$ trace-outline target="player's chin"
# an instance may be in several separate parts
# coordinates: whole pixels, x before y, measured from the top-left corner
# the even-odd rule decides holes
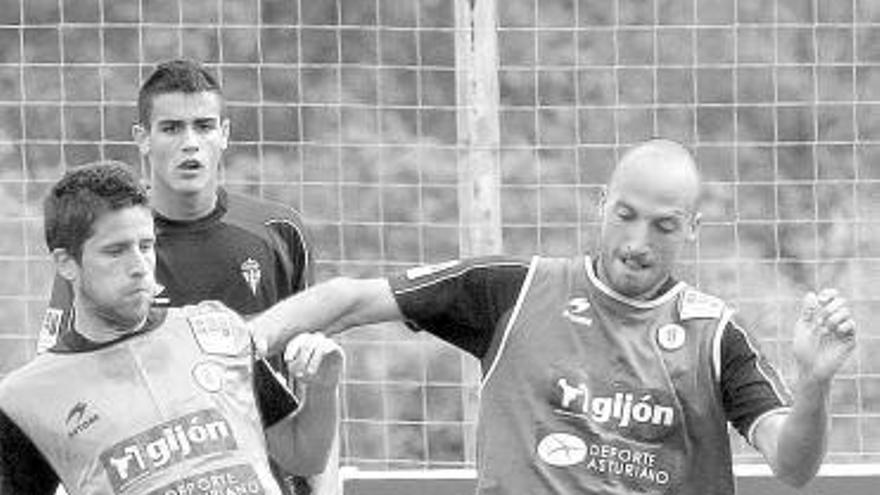
[[[182,195],[199,193],[207,187],[209,183],[209,178],[205,175],[200,175],[184,180],[178,180],[174,182],[173,189],[176,193]]]
[[[107,320],[113,323],[113,325],[123,333],[129,333],[137,330],[142,322],[146,319],[149,309],[137,308],[126,308],[124,309],[119,309],[112,314]]]
[[[613,279],[615,283],[613,288],[619,293],[628,297],[637,298],[651,290],[656,284],[655,277],[649,269],[645,269],[635,270],[627,269],[621,271]]]
[[[129,323],[134,324],[139,322],[146,318],[152,304],[152,297],[144,294],[139,294],[135,296],[124,306],[122,310],[117,312],[119,317]]]

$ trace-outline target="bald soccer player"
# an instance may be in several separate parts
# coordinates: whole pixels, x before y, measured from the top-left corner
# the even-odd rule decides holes
[[[828,402],[832,377],[854,350],[855,326],[845,300],[832,288],[806,294],[802,313],[795,323],[793,352],[800,376],[792,395],[726,303],[675,278],[671,272],[684,246],[696,239],[699,223],[700,179],[692,155],[680,143],[653,139],[626,152],[614,173],[601,203],[601,228],[596,255],[522,260],[506,257],[484,257],[415,268],[386,279],[332,279],[292,298],[263,317],[288,322],[284,333],[319,330],[332,334],[355,325],[403,319],[414,329],[427,331],[480,359],[483,371],[478,430],[478,494],[732,494],[734,490],[727,424],[732,424],[764,456],[778,478],[791,485],[802,486],[815,475],[824,455],[828,429]]]

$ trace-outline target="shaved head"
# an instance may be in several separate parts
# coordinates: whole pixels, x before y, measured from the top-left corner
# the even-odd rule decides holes
[[[664,139],[653,139],[640,144],[629,150],[624,154],[614,171],[608,185],[610,194],[623,185],[633,185],[646,192],[648,196],[658,195],[670,198],[677,197],[681,206],[686,208],[689,213],[695,212],[700,194],[701,182],[699,173],[693,156],[688,149],[675,141]]]
[[[628,297],[653,298],[667,281],[684,245],[696,238],[699,221],[698,205],[701,183],[697,167],[692,154],[681,144],[665,139],[655,139],[639,144],[625,153],[612,174],[602,206],[602,227],[600,232],[599,277],[612,289]]]

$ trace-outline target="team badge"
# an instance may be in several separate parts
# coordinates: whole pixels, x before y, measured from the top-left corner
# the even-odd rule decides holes
[[[201,349],[208,354],[231,356],[240,356],[249,348],[250,342],[249,334],[243,329],[244,325],[237,316],[225,311],[211,311],[209,312],[201,312],[188,317],[188,321],[192,330],[193,334]]]
[[[261,271],[259,263],[250,257],[242,263],[240,268],[242,276],[247,283],[253,294],[255,297],[257,295],[257,291],[261,278]]]
[[[656,334],[657,343],[662,348],[668,351],[673,351],[679,349],[684,345],[686,338],[686,332],[682,326],[675,324],[668,324],[658,328]]]

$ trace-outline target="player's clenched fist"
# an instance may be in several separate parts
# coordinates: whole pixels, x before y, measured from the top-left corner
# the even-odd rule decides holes
[[[344,363],[344,354],[341,347],[334,341],[321,333],[305,333],[296,336],[287,344],[284,355],[290,375],[306,385],[329,386],[335,386],[339,383]]]
[[[812,292],[805,295],[801,313],[796,324],[793,345],[793,351],[803,377],[829,381],[846,360],[855,348],[856,327],[846,300],[835,289],[824,289],[817,294]]]

